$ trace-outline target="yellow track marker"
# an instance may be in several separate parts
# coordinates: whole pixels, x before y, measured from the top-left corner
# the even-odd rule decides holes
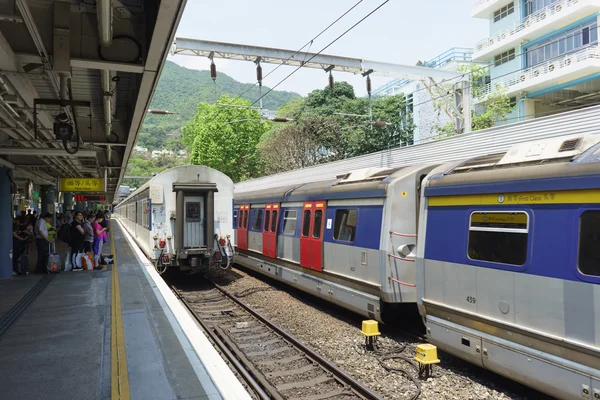
[[[117,267],[118,265],[113,234],[111,234],[111,248],[114,259],[112,270],[112,289],[111,312],[111,400],[129,400],[130,396],[128,374],[126,352],[121,306],[120,289],[119,279]]]

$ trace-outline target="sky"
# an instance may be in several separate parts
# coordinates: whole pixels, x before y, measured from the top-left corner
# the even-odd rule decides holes
[[[375,61],[413,65],[419,60],[429,60],[453,47],[471,47],[488,33],[488,20],[471,18],[470,14],[473,0],[392,0],[325,50],[323,54],[352,57]],[[287,49],[297,51],[354,4],[359,0],[261,0],[257,1],[241,0],[189,0],[175,36],[213,41]],[[317,52],[382,3],[385,0],[364,0],[357,7],[312,43],[303,51]],[[280,85],[276,89],[296,92],[304,96],[313,90],[328,86],[328,74],[321,70],[302,68]],[[256,83],[255,65],[251,62],[216,59],[217,73],[222,72],[241,82]],[[190,69],[209,69],[210,60],[203,57],[178,55],[169,55],[168,59]],[[353,85],[358,96],[366,95],[365,79],[359,75],[333,71],[335,81],[346,81]],[[264,86],[273,87],[296,68],[283,66],[262,81]],[[372,77],[373,89],[385,84],[390,78]],[[268,64],[263,64],[263,77],[277,66]]]

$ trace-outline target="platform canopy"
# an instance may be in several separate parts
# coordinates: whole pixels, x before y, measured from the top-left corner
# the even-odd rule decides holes
[[[59,177],[103,178],[108,201],[112,200],[125,173],[125,169],[165,61],[185,5],[186,0],[164,0],[153,2],[141,0],[98,0],[94,1],[34,0],[0,1],[0,166],[12,168],[15,181],[42,184],[57,184]]]

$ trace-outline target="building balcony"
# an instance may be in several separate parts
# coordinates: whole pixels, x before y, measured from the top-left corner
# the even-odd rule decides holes
[[[489,83],[484,86],[480,93],[474,93],[475,97],[474,103],[483,103],[496,91],[502,90],[509,96],[513,96],[519,93],[530,93],[550,88],[579,79],[587,77],[600,72],[600,49],[598,45],[593,45],[572,53],[566,54],[536,65],[526,69],[494,79]]]
[[[488,61],[493,55],[501,53],[507,50],[521,45],[554,31],[558,28],[568,25],[593,14],[600,11],[600,0],[559,0],[519,21],[508,28],[504,30],[500,31],[476,44],[473,56],[473,61]]]
[[[512,2],[514,0],[473,0],[473,4],[471,14],[472,18],[479,18],[488,19],[490,15],[493,11],[498,9]]]

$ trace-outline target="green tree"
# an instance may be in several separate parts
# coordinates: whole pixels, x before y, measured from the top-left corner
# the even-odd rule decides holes
[[[234,107],[221,107],[214,104],[200,103],[195,118],[187,123],[183,129],[183,142],[192,146],[191,164],[205,165],[216,169],[228,175],[235,182],[260,176],[261,164],[258,155],[257,147],[261,138],[270,128],[270,122],[261,120],[259,112],[253,109]],[[218,99],[218,104],[227,104],[239,106],[250,106],[250,101],[238,98],[231,98],[225,94]]]
[[[491,83],[486,83],[486,79],[489,75],[489,67],[472,63],[459,66],[458,71],[468,73],[470,78],[469,83],[471,90],[471,97],[474,99],[483,99],[481,110],[477,112],[472,111],[472,130],[476,131],[494,126],[498,122],[504,120],[511,111],[510,100],[506,93],[506,89],[500,85],[496,84],[493,91],[486,90]],[[422,80],[434,100],[433,101],[434,107],[439,113],[444,112],[452,121],[438,128],[438,138],[457,135],[458,131],[455,121],[462,118],[458,111],[454,102],[454,96],[448,95],[454,92],[454,85],[451,83],[435,83],[432,79],[428,82]]]

